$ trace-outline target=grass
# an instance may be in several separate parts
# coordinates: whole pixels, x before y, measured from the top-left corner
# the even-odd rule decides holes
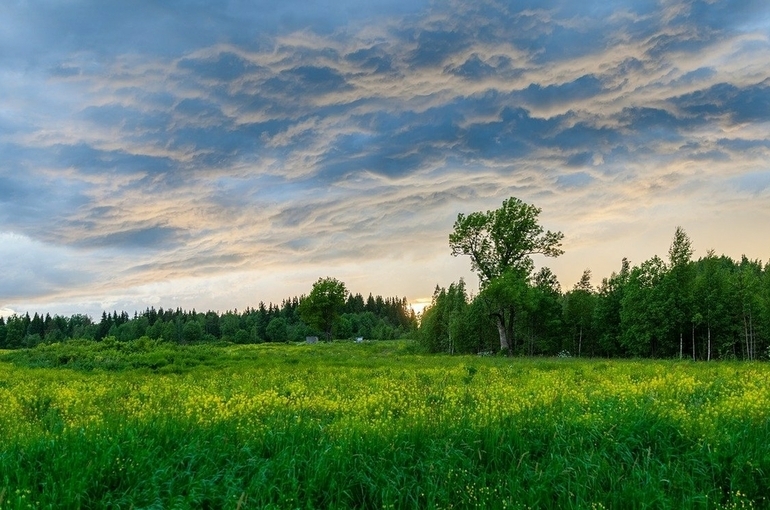
[[[0,508],[737,508],[766,507],[767,475],[770,471],[770,366],[764,364],[495,358],[414,355],[408,341],[306,345],[210,346],[114,346],[94,354],[92,345],[76,344],[5,353],[0,367]]]

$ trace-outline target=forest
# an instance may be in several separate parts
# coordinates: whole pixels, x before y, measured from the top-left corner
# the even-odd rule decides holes
[[[146,336],[150,339],[182,344],[222,342],[240,344],[271,342],[305,341],[306,337],[320,333],[302,321],[298,310],[303,296],[283,300],[280,305],[259,303],[258,307],[231,311],[222,314],[212,311],[201,313],[179,309],[148,308],[143,313],[135,312],[132,317],[126,312],[103,313],[100,322],[94,322],[89,316],[78,314],[69,317],[34,314],[14,315],[6,319],[0,318],[0,349],[32,348],[38,345],[56,343],[72,339],[101,341],[109,337],[121,342],[132,341]],[[339,310],[335,332],[337,338],[346,339],[358,337],[382,339],[394,339],[412,335],[417,327],[417,319],[406,298],[374,296],[370,294],[367,299],[357,293],[347,295]]]
[[[431,305],[423,313],[419,335],[420,343],[431,352],[464,353],[493,352],[499,349],[500,324],[495,324],[495,316],[503,317],[511,353],[530,356],[641,357],[703,360],[720,359],[758,360],[770,358],[770,265],[743,257],[737,261],[709,250],[705,256],[694,260],[691,240],[682,227],[677,227],[666,259],[656,256],[635,266],[624,257],[618,270],[594,286],[591,271],[587,269],[571,289],[564,292],[554,274],[545,266],[535,273],[528,264],[522,269],[508,271],[473,295],[463,280],[435,289]]]

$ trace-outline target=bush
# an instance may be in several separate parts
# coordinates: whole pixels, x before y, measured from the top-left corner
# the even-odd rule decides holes
[[[165,342],[161,339],[155,341],[146,335],[135,340],[121,342],[111,335],[99,343],[88,340],[71,340],[66,342],[39,346],[29,349],[22,349],[4,354],[0,360],[31,368],[56,368],[60,367],[86,371],[99,370],[112,371],[128,369],[148,369],[154,371],[162,370],[176,372],[183,371],[202,364],[208,364],[223,352],[217,347],[204,344],[185,346]]]

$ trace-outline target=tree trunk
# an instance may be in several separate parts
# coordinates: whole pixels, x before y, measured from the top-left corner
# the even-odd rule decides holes
[[[507,337],[509,354],[513,354],[515,346],[515,327],[516,311],[514,307],[509,307],[509,318],[507,326]]]
[[[693,321],[692,326],[692,360],[696,362],[696,354],[695,333],[695,324]]]
[[[680,360],[682,360],[683,356],[683,334],[680,328]]]
[[[753,320],[751,310],[749,312],[749,323],[750,345],[750,359],[753,360],[756,358],[756,343],[753,325]]]
[[[581,323],[579,335],[578,352],[578,357],[580,357],[582,349],[582,338],[583,328]]]
[[[712,348],[711,340],[711,336],[710,323],[708,326],[708,334],[707,332],[708,338],[708,346],[707,357],[707,361],[711,361],[711,346]]]
[[[751,360],[750,347],[749,334],[747,316],[746,318],[745,312],[743,317],[744,321],[744,327],[746,354],[746,359]]]
[[[505,351],[508,355],[512,352],[509,344],[507,331],[504,319],[502,314],[496,314],[494,315],[499,334],[500,340],[500,351]]]

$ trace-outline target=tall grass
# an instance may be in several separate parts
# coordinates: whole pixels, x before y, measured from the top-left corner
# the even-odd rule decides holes
[[[377,343],[229,347],[183,348],[173,356],[184,364],[119,369],[67,362],[73,368],[30,368],[32,353],[0,364],[0,508],[719,508],[766,507],[770,461],[770,366],[759,364],[544,360],[414,355],[402,341]]]

